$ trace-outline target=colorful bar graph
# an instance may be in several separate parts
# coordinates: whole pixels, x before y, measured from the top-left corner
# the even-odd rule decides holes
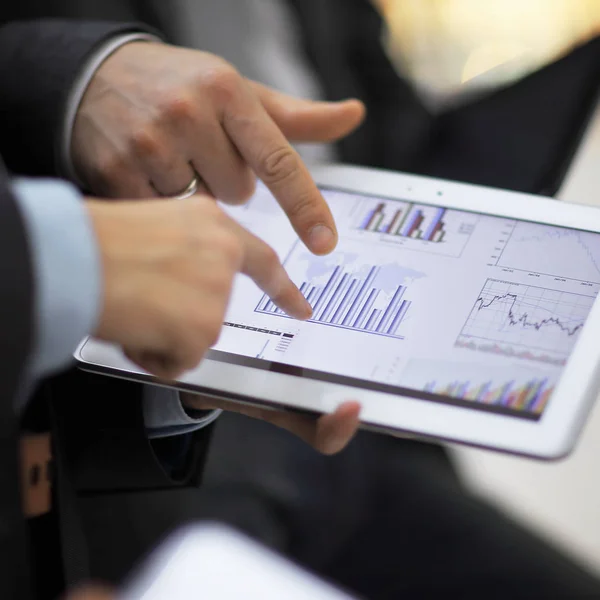
[[[404,210],[400,209],[396,211],[396,212],[392,220],[385,231],[385,233],[391,233],[395,231],[397,227],[401,224],[403,218]]]
[[[414,210],[411,214],[407,224],[402,232],[402,237],[411,237],[411,235],[415,229],[415,225],[422,213],[418,210]]]
[[[436,241],[435,238],[439,232],[443,229],[443,225],[444,225],[442,220],[446,212],[446,208],[438,208],[434,217],[425,233],[423,239],[430,241]]]
[[[360,230],[439,243],[443,241],[446,233],[444,219],[447,209],[440,207],[420,207],[412,203],[406,202],[395,203],[391,201],[387,203],[380,202],[373,208],[373,204],[360,219],[358,229]]]
[[[422,232],[420,228],[423,222],[425,217],[421,211],[416,211],[417,216],[407,236],[408,237],[413,237],[419,239],[422,237]]]
[[[536,378],[518,386],[514,380],[500,384],[489,381],[479,385],[474,385],[469,381],[456,381],[445,384],[440,384],[434,380],[428,382],[422,389],[426,392],[449,396],[463,400],[509,408],[541,414],[554,390],[554,386],[549,384],[548,378]]]
[[[339,328],[366,332],[387,337],[402,338],[398,331],[411,303],[403,298],[407,288],[399,284],[395,289],[386,291],[376,286],[376,279],[380,268],[376,266],[369,266],[362,270],[362,276],[347,271],[341,266],[336,266],[322,285],[307,281],[300,283],[299,289],[313,308],[313,316],[309,321]],[[288,317],[265,296],[260,300],[254,312],[285,317]]]

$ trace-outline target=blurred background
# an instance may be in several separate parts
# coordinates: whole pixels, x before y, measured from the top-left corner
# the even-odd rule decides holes
[[[554,60],[578,44],[600,33],[600,0],[374,0],[387,19],[389,30],[387,42],[390,54],[403,74],[412,80],[433,107],[456,101],[488,87],[508,83]]]
[[[459,103],[490,88],[508,84],[558,58],[576,46],[600,34],[600,0],[375,0],[388,23],[387,48],[399,71],[413,82],[433,110]],[[528,525],[600,574],[600,401],[598,401],[575,452],[564,461],[545,463],[478,450],[458,447],[452,449],[463,477],[473,489],[503,508],[516,519]],[[593,118],[574,163],[558,196],[562,201],[600,205],[600,107]]]

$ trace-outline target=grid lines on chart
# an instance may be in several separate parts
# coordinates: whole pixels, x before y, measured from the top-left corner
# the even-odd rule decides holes
[[[533,350],[541,350],[567,356],[574,345],[595,300],[593,296],[555,290],[531,285],[514,283],[488,278],[475,302],[456,344],[464,347],[470,340],[475,339],[504,344],[514,348],[523,347]]]
[[[495,264],[500,267],[587,282],[600,283],[600,234],[534,223],[516,221]]]

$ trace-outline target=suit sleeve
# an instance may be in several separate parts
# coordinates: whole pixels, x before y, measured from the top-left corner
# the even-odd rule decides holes
[[[0,151],[10,170],[20,174],[53,175],[57,170],[59,147],[59,132],[64,116],[68,94],[87,58],[111,37],[141,31],[149,31],[146,27],[136,24],[47,19],[43,20],[13,22],[0,27],[0,138]]]
[[[10,190],[8,177],[0,160],[0,323],[2,333],[0,339],[0,510],[2,525],[0,529],[0,552],[3,558],[3,566],[0,570],[0,586],[2,597],[15,598],[28,598],[28,583],[26,533],[22,516],[18,483],[19,479],[17,447],[18,422],[15,407],[15,401],[20,393],[31,347],[33,323],[33,297],[32,272],[25,229],[16,202]]]
[[[16,199],[12,193],[8,176],[0,159],[0,325],[2,332],[0,339],[0,402],[12,402],[11,409],[24,381],[23,378],[33,343],[33,273],[24,222],[18,208]]]

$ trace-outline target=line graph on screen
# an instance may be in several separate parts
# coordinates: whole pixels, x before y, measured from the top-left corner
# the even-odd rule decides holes
[[[464,348],[555,364],[564,364],[575,343],[595,300],[594,296],[554,290],[536,286],[508,282],[495,279],[488,279],[477,297],[455,345]]]
[[[596,283],[600,283],[600,234],[596,233],[550,226],[542,224],[523,222],[516,222],[495,265],[501,267]]]

